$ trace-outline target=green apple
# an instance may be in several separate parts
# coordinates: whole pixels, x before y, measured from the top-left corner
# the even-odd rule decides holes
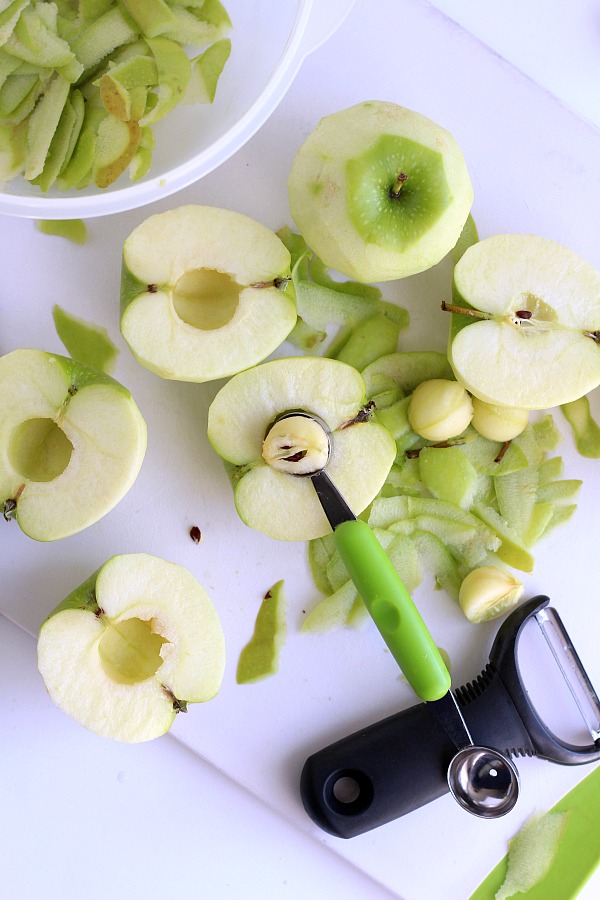
[[[586,395],[576,400],[562,406],[562,411],[571,428],[578,452],[585,457],[600,458],[600,428],[591,413],[589,400]]]
[[[121,0],[126,10],[139,26],[145,36],[152,38],[176,26],[176,19],[168,5],[162,0]]]
[[[456,245],[469,214],[473,199],[473,190],[464,157],[454,138],[443,128],[420,114],[389,102],[365,102],[325,117],[300,148],[294,160],[288,183],[290,209],[297,226],[308,244],[326,265],[361,282],[385,281],[405,277],[425,270],[437,263]]]
[[[296,323],[295,295],[290,273],[290,253],[279,238],[267,227],[240,213],[214,207],[187,205],[151,216],[134,229],[124,244],[121,290],[121,332],[134,355],[140,363],[164,378],[194,382],[204,382],[229,376],[260,362],[282,343]]]
[[[362,512],[381,489],[396,455],[395,442],[386,428],[371,418],[364,408],[366,401],[364,380],[356,370],[342,362],[320,357],[289,357],[271,361],[236,375],[219,391],[209,409],[208,436],[216,452],[225,460],[234,488],[235,505],[241,519],[249,526],[275,539],[301,541],[323,536],[331,531],[310,479],[302,476],[302,462],[310,454],[314,454],[320,465],[324,460],[318,440],[304,424],[312,421],[299,415],[283,421],[291,423],[287,441],[281,443],[282,435],[272,433],[282,414],[302,411],[317,416],[328,427],[331,448],[327,472],[355,514]],[[290,463],[295,459],[300,463],[299,475],[283,470],[281,455],[272,450],[277,442]]]
[[[224,67],[231,53],[231,39],[223,38],[210,46],[200,55],[192,60],[191,77],[182,100],[183,104],[199,104],[212,103],[215,97],[217,86]]]
[[[524,409],[545,409],[576,400],[600,384],[600,272],[568,248],[544,237],[524,234],[494,235],[476,243],[466,251],[454,269],[453,304],[444,306],[453,313],[449,346],[449,359],[458,381],[475,396],[489,404]]]
[[[114,367],[118,353],[117,349],[110,338],[106,329],[100,326],[93,325],[55,305],[52,310],[53,319],[58,336],[68,352],[70,357],[96,370],[110,374]]]
[[[36,226],[41,233],[52,236],[59,236],[78,244],[85,244],[87,237],[87,227],[84,221],[80,219],[75,219],[71,220],[36,220]]]
[[[93,165],[92,169],[94,182],[97,187],[104,188],[113,183],[127,168],[138,150],[142,134],[142,129],[137,121],[133,120],[124,121],[109,113],[99,125]]]
[[[146,448],[146,425],[129,391],[109,376],[65,357],[37,350],[21,349],[0,357],[0,510],[6,518],[15,518],[23,531],[38,541],[50,541],[66,537],[82,530],[97,521],[114,507],[134,483],[142,463]]]
[[[208,595],[189,571],[181,566],[147,554],[136,553],[114,556],[64,600],[41,625],[38,641],[38,667],[53,702],[75,720],[97,734],[125,742],[148,741],[168,731],[178,711],[186,711],[187,703],[210,700],[219,690],[223,674],[225,655],[223,631],[216,611]]]

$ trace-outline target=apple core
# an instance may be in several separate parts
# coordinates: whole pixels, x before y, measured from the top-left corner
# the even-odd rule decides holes
[[[163,662],[160,652],[163,643],[168,641],[153,629],[153,621],[148,621],[133,617],[116,623],[107,622],[105,631],[98,644],[98,651],[103,669],[106,675],[119,684],[133,685],[145,681],[154,675]]]
[[[8,451],[11,464],[24,478],[33,482],[50,482],[63,473],[69,464],[73,447],[63,430],[51,418],[31,418],[22,422],[14,429],[10,438]]]
[[[210,268],[197,268],[184,273],[178,280],[173,289],[173,303],[175,311],[181,320],[187,324],[202,330],[213,330],[223,327],[232,319],[236,312],[242,287],[228,274]]]
[[[309,414],[300,414],[280,417],[269,430],[263,444],[262,455],[266,463],[276,470],[294,475],[311,475],[324,468],[328,461],[330,453],[330,444],[328,435],[323,425]]]

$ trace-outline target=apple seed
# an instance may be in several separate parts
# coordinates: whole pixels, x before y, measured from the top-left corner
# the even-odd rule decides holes
[[[202,537],[201,531],[198,526],[195,525],[191,527],[189,534],[193,542],[197,544],[201,541]]]

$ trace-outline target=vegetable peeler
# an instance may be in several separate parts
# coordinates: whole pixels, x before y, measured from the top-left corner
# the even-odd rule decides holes
[[[600,702],[559,616],[547,596],[539,595],[518,607],[502,624],[492,645],[488,664],[476,678],[452,692],[474,742],[492,748],[511,757],[534,756],[564,765],[591,763],[600,759]],[[420,703],[358,731],[309,756],[301,773],[300,786],[302,801],[309,816],[325,831],[342,838],[350,838],[382,825],[423,806],[448,792],[447,770],[450,762],[456,755],[456,747],[446,731],[431,714],[428,703]],[[540,717],[525,686],[518,658],[518,646],[526,625],[531,620],[540,628],[590,734],[590,742],[581,746],[564,741],[555,735]]]

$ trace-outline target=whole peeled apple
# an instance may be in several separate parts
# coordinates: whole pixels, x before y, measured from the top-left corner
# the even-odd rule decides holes
[[[464,157],[456,141],[446,130],[422,115],[391,102],[373,101],[361,103],[323,118],[296,154],[288,182],[290,209],[297,226],[309,246],[328,266],[349,277],[365,283],[399,279],[425,270],[438,263],[456,244],[468,217],[473,199],[473,189]]]

